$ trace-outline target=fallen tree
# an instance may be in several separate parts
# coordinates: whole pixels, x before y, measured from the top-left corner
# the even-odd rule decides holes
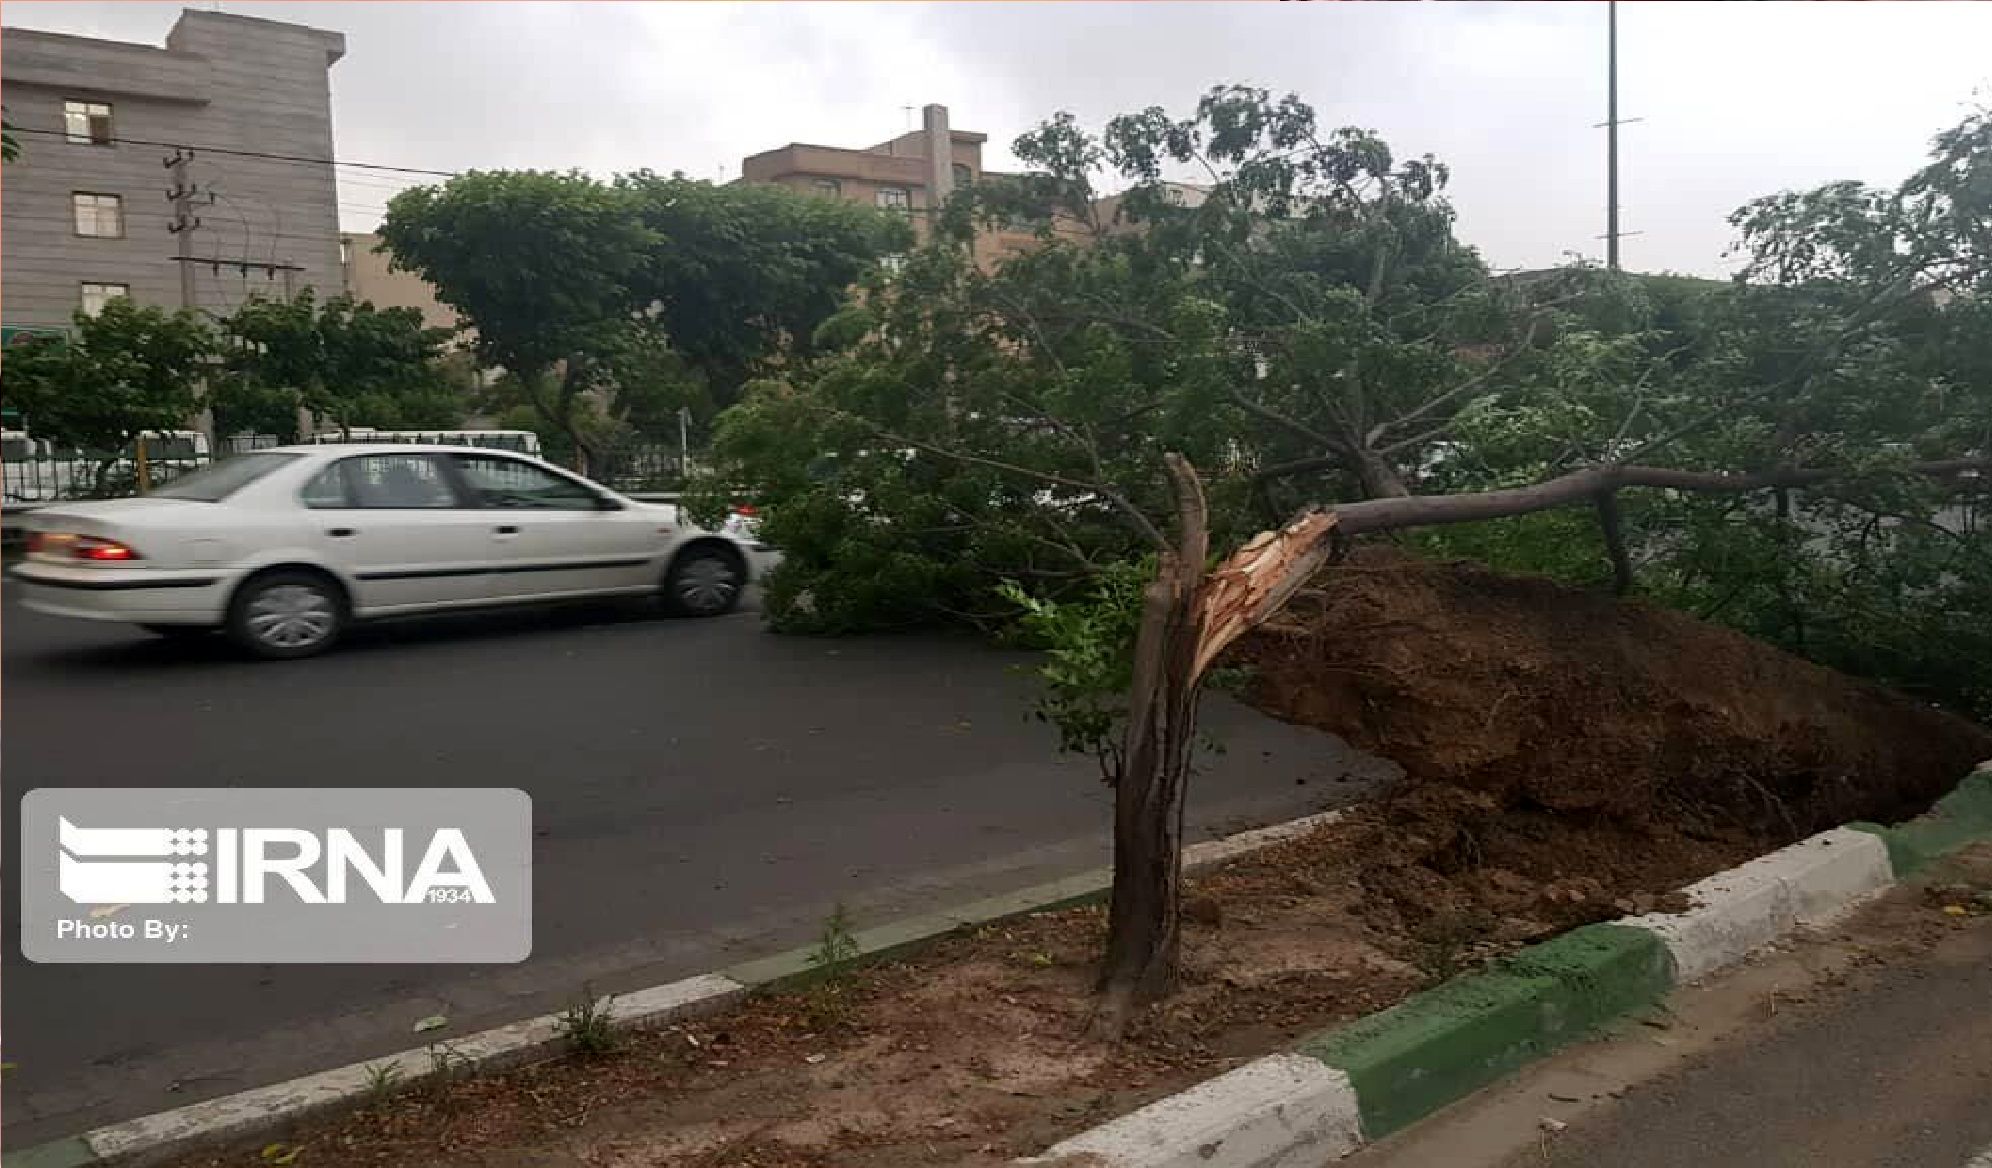
[[[1757,201],[1734,217],[1752,259],[1741,282],[1653,281],[1577,268],[1526,280],[1497,278],[1452,235],[1440,163],[1399,159],[1364,131],[1318,132],[1304,103],[1220,88],[1180,123],[1154,109],[1115,120],[1097,142],[1061,119],[1017,146],[1039,170],[1018,186],[976,188],[944,214],[934,240],[817,333],[824,358],[757,385],[719,422],[716,451],[727,482],[757,489],[769,538],[787,553],[767,596],[778,629],[829,632],[940,620],[1027,625],[1050,653],[1044,713],[1115,787],[1115,886],[1097,1029],[1108,1034],[1176,977],[1176,865],[1201,683],[1225,643],[1278,609],[1346,539],[1391,532],[1453,552],[1452,533],[1516,532],[1474,552],[1505,565],[1606,577],[1889,682],[1911,682],[1954,706],[1992,710],[1981,662],[1992,646],[1992,526],[1981,523],[1992,472],[1992,117],[1977,116],[1937,138],[1932,163],[1892,192],[1844,184]],[[1013,215],[1035,198],[1046,245],[985,273],[967,246],[977,216]],[[1105,159],[1135,184],[1105,214],[1089,177]],[[1165,161],[1204,168],[1212,181],[1191,193],[1161,177]],[[1297,516],[1276,532],[1252,537],[1274,515]],[[1242,549],[1208,572],[1211,548]],[[1126,564],[1153,561],[1133,586]]]

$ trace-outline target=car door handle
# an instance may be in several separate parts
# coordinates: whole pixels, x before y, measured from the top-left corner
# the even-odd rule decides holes
[[[357,534],[356,529],[345,527],[327,529],[328,536],[337,538],[350,537]]]
[[[495,528],[495,533],[502,536],[517,535],[520,529],[514,525],[500,525]]]

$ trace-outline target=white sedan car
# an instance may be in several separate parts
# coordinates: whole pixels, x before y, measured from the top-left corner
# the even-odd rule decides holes
[[[774,556],[737,523],[717,534],[692,526],[672,507],[640,503],[528,456],[460,446],[383,445],[287,446],[241,454],[172,481],[145,497],[48,505],[28,518],[28,555],[13,573],[25,605],[48,614],[132,623],[164,635],[221,630],[256,656],[304,657],[330,647],[354,619],[586,597],[656,595],[676,613],[706,616],[727,613]]]

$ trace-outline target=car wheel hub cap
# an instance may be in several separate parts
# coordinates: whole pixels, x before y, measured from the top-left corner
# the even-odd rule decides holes
[[[700,559],[687,564],[680,573],[676,588],[679,598],[690,607],[700,610],[710,610],[722,607],[730,601],[738,588],[738,576],[730,565],[715,559]]]
[[[296,648],[323,640],[331,633],[335,620],[335,610],[331,599],[322,592],[304,585],[283,585],[264,590],[250,604],[247,619],[248,628],[259,641],[284,648]]]

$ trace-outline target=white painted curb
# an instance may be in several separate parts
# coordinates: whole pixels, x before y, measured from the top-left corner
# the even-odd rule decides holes
[[[1086,1165],[1095,1168],[1300,1168],[1342,1158],[1362,1145],[1357,1097],[1345,1073],[1302,1055],[1279,1054],[1265,1057],[1054,1146],[1041,1156],[1015,1162],[1026,1165]]]
[[[324,1109],[364,1098],[373,1088],[377,1068],[395,1067],[397,1088],[442,1073],[495,1070],[551,1056],[564,1039],[559,1016],[545,1015],[454,1039],[440,1037],[430,1045],[92,1130],[81,1139],[100,1160],[135,1165],[169,1157],[192,1145],[225,1143]],[[727,978],[706,974],[611,999],[611,1019],[619,1026],[650,1026],[714,1011],[746,993],[746,987]]]
[[[1799,927],[1823,925],[1895,883],[1884,841],[1869,833],[1838,827],[1703,880],[1684,890],[1695,906],[1680,914],[1651,914],[1619,920],[1615,924],[1648,930],[1659,937],[1675,959],[1677,984],[1697,981],[1732,964]]]

